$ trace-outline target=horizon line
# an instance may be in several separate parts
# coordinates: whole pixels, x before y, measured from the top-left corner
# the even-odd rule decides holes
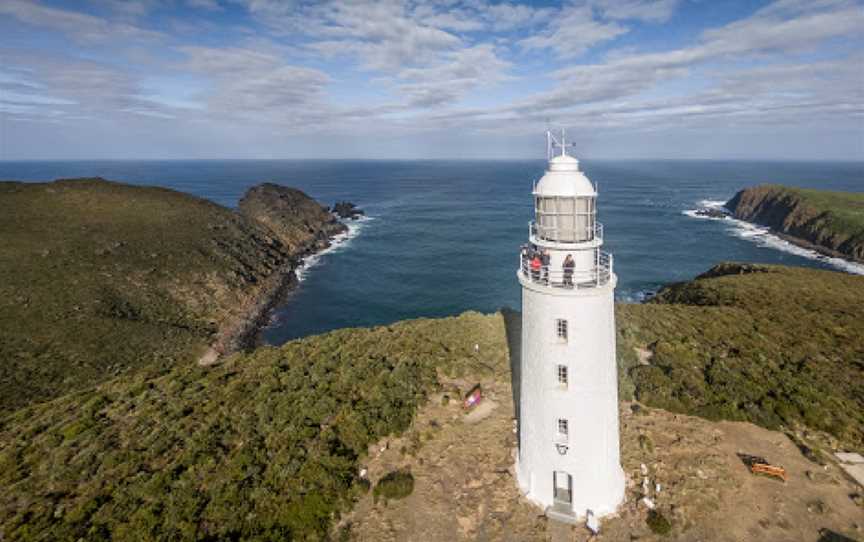
[[[532,158],[524,157],[517,158],[501,157],[476,157],[472,158],[458,157],[439,157],[433,158],[413,157],[409,158],[357,157],[343,157],[339,158],[325,157],[281,158],[245,157],[217,158],[211,157],[203,158],[199,157],[189,158],[146,158],[122,157],[120,158],[0,158],[0,163],[25,162],[170,162],[193,161],[343,161],[381,161],[404,162],[410,161],[465,162],[477,161],[492,162],[507,162],[546,161],[543,157]],[[833,162],[864,163],[864,157],[856,158],[809,158],[761,157],[757,158],[749,157],[689,157],[685,158],[657,157],[607,157],[583,158],[576,156],[582,162],[599,161],[620,161],[624,162],[647,161],[715,161],[766,162]]]

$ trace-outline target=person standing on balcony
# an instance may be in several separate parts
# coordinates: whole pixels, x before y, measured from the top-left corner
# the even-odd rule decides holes
[[[531,270],[531,276],[533,281],[540,281],[540,274],[542,266],[542,261],[539,252],[535,252],[530,264]]]
[[[547,284],[549,283],[549,273],[550,257],[550,253],[548,249],[544,249],[542,253],[541,261],[542,265],[543,281]]]
[[[568,254],[565,259],[563,263],[564,285],[572,287],[573,285],[573,274],[575,266],[575,263],[572,257],[572,255]]]

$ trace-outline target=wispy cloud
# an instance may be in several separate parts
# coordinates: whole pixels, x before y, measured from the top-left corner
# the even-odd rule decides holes
[[[849,0],[777,0],[754,10],[749,3],[713,5],[730,22],[717,26],[693,18],[700,6],[693,0],[566,0],[554,5],[488,0],[165,0],[97,0],[65,7],[40,1],[8,0],[0,3],[0,31],[16,37],[0,54],[0,113],[13,122],[62,124],[78,130],[82,119],[125,128],[137,125],[199,134],[206,125],[208,142],[230,133],[267,141],[263,134],[317,132],[419,136],[454,129],[460,134],[490,133],[517,138],[544,128],[548,122],[578,127],[601,138],[639,130],[676,136],[682,129],[710,131],[738,126],[767,131],[835,130],[864,156],[864,78],[862,74],[864,13],[860,2]],[[677,30],[675,42],[663,40],[666,27]],[[858,127],[858,142],[848,138]]]
[[[113,39],[156,39],[162,36],[161,32],[140,28],[130,24],[119,22],[112,22],[89,14],[44,6],[30,0],[4,0],[0,5],[0,15],[10,16],[26,24],[52,29],[63,33],[74,39],[90,42],[97,42]]]

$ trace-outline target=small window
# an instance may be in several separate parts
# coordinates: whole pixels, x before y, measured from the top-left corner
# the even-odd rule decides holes
[[[567,387],[568,383],[568,367],[565,365],[557,365],[557,381],[559,385],[563,387]]]
[[[556,319],[556,331],[557,337],[560,342],[567,342],[568,336],[568,323],[566,319]]]
[[[557,420],[557,434],[558,440],[565,441],[568,439],[568,420],[563,418]]]

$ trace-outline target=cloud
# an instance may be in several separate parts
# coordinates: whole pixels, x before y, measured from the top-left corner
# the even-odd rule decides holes
[[[0,5],[0,15],[9,15],[24,23],[60,31],[76,39],[87,42],[105,41],[118,38],[129,39],[158,39],[162,37],[160,33],[144,29],[128,24],[120,22],[110,22],[106,20],[92,15],[71,11],[48,7],[26,0],[4,0]]]
[[[399,138],[423,133],[490,134],[516,138],[544,129],[548,120],[593,134],[680,133],[692,129],[711,131],[773,127],[793,133],[814,128],[862,133],[864,93],[861,76],[864,12],[859,3],[846,0],[776,0],[742,19],[714,28],[694,27],[698,34],[681,45],[644,52],[635,41],[648,26],[651,32],[678,24],[679,0],[566,0],[559,5],[473,0],[285,0],[92,0],[87,10],[21,0],[0,0],[0,17],[53,31],[52,40],[39,41],[47,34],[34,31],[31,44],[0,50],[0,108],[9,120],[57,124],[72,131],[97,122],[105,133],[123,134],[144,127],[156,134],[166,127],[178,134],[207,134],[208,139],[249,137],[262,142],[276,134],[336,133]],[[188,8],[221,12],[217,18],[201,11],[190,17]],[[629,32],[627,47],[616,47],[618,39]]]
[[[592,0],[593,6],[599,10],[605,19],[628,20],[639,20],[649,22],[664,22],[670,19],[681,0]]]
[[[186,2],[190,7],[203,9],[209,11],[224,11],[224,9],[217,0],[186,0]]]
[[[240,48],[218,48],[195,46],[179,48],[187,57],[182,66],[186,71],[199,74],[210,79],[214,87],[207,96],[208,114],[272,120],[279,119],[288,122],[300,122],[306,118],[319,116],[310,114],[311,110],[321,106],[325,87],[331,82],[330,76],[319,70],[288,64],[275,52]]]
[[[540,49],[552,49],[562,58],[571,58],[579,56],[595,45],[611,40],[627,32],[627,28],[613,22],[604,22],[595,20],[591,6],[569,6],[565,8],[553,19],[546,32],[523,39],[518,42],[521,47],[527,50]]]
[[[321,40],[310,43],[309,48],[331,56],[351,56],[359,58],[367,69],[389,72],[397,71],[407,66],[423,65],[434,61],[440,53],[462,45],[462,40],[454,34],[414,20],[401,2],[387,2],[359,1],[318,5],[307,14],[310,16],[308,30]]]
[[[504,72],[511,67],[510,63],[499,58],[491,45],[485,44],[456,51],[448,54],[445,61],[432,67],[407,69],[399,72],[398,78],[404,82],[398,85],[398,90],[409,97],[408,107],[425,107],[438,106],[455,102],[473,90],[498,83],[504,79]]]
[[[491,24],[492,29],[496,31],[508,30],[521,27],[545,23],[553,16],[556,10],[550,7],[542,8],[521,4],[503,3],[491,3],[483,4],[482,10]]]
[[[629,54],[613,54],[603,63],[573,66],[557,70],[554,74],[561,82],[557,88],[536,98],[532,103],[535,110],[546,110],[576,106],[581,103],[602,100],[612,100],[642,92],[668,81],[689,76],[694,68],[713,62],[731,61],[740,62],[749,56],[754,61],[768,62],[771,54],[782,56],[786,53],[811,49],[829,39],[853,34],[864,25],[864,13],[856,7],[840,6],[840,8],[826,11],[812,9],[790,11],[773,5],[744,20],[734,22],[720,28],[705,31],[698,45],[657,53]],[[779,62],[783,58],[773,58]]]
[[[1,50],[0,55],[6,63],[0,71],[0,86],[5,88],[3,95],[5,99],[0,104],[0,109],[10,110],[1,104],[13,102],[19,113],[24,109],[31,118],[51,119],[58,121],[90,117],[108,117],[123,118],[129,115],[143,115],[175,118],[172,110],[144,99],[140,94],[137,79],[124,71],[98,62],[63,56],[8,50]]]

